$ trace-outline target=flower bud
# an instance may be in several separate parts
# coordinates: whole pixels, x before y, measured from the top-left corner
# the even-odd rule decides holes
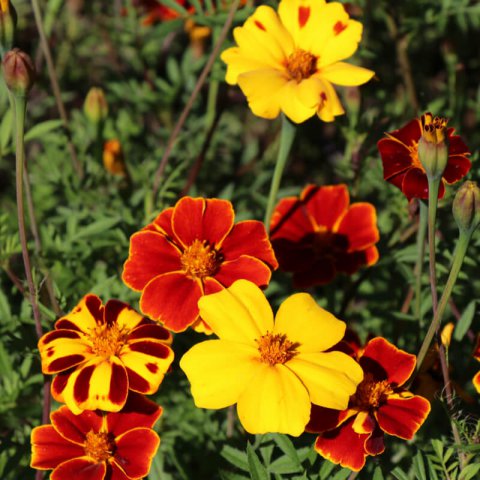
[[[2,65],[5,82],[7,86],[15,95],[23,96],[27,96],[33,85],[35,77],[35,68],[31,59],[26,53],[17,48],[15,48],[6,53],[3,59]]]
[[[449,155],[447,129],[447,119],[439,117],[433,117],[431,113],[425,113],[421,118],[422,135],[418,143],[418,157],[430,180],[436,180],[440,179],[447,165]]]
[[[17,18],[16,12],[13,6],[10,2],[10,0],[0,0],[0,53],[2,56],[8,51],[12,48],[14,41],[14,37],[16,28]]]
[[[122,148],[120,141],[116,139],[112,139],[105,142],[103,150],[103,163],[106,170],[112,174],[122,176],[127,176],[127,171],[124,159]]]
[[[453,204],[453,215],[460,231],[472,232],[477,228],[480,223],[480,190],[476,183],[472,181],[466,181],[457,192]]]
[[[88,119],[93,123],[98,123],[106,119],[108,112],[108,106],[103,89],[96,87],[92,87],[89,91],[85,99],[84,106],[84,112]]]

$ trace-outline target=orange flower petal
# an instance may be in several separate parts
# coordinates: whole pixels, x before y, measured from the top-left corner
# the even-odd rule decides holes
[[[289,197],[280,201],[275,208],[271,221],[271,236],[272,240],[276,238],[283,238],[294,241],[299,241],[305,236],[306,232],[314,232],[314,227],[307,216],[305,208],[299,198],[295,197]]]
[[[254,283],[258,286],[263,287],[267,286],[271,277],[271,270],[266,264],[254,257],[244,255],[232,261],[223,262],[215,275],[215,279],[220,282],[223,286],[228,287],[237,280],[241,279],[248,280]]]
[[[82,445],[85,443],[86,434],[92,430],[96,432],[100,432],[103,422],[103,420],[101,415],[94,411],[85,411],[78,415],[73,414],[68,407],[64,406],[51,413],[51,422],[56,431],[65,439],[75,444]],[[78,456],[83,456],[84,452]]]
[[[174,209],[175,208],[171,207],[164,210],[156,217],[152,223],[143,228],[146,230],[156,231],[165,235],[171,239],[175,241],[176,240],[175,235],[173,231],[171,222]]]
[[[480,372],[476,372],[478,373],[473,377],[472,381],[474,385],[474,386],[478,393],[480,393]]]
[[[104,480],[107,471],[106,462],[98,462],[89,457],[83,456],[85,457],[76,458],[67,461],[58,466],[51,474],[50,480],[69,480],[73,479],[78,480]]]
[[[379,241],[379,233],[376,224],[377,217],[375,207],[368,203],[356,203],[351,206],[343,217],[338,228],[337,233],[347,236],[348,240],[348,252],[363,250]]]

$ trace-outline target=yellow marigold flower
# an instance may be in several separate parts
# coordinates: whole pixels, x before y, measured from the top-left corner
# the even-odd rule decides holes
[[[357,86],[365,83],[374,76],[374,71],[342,62],[354,54],[362,35],[363,25],[349,18],[343,5],[337,2],[327,3],[323,0],[281,0],[277,13],[269,6],[259,6],[243,26],[234,29],[234,38],[238,46],[228,49],[222,53],[221,58],[227,65],[226,81],[230,84],[238,84],[247,98],[250,108],[255,115],[269,119],[277,117],[281,111],[296,123],[301,123],[316,113],[322,121],[331,122],[335,117],[343,114],[344,110],[332,85]]]
[[[290,296],[279,308],[275,320],[270,306],[261,290],[250,281],[239,280],[230,287],[217,293],[202,297],[199,302],[200,315],[209,325],[219,339],[202,342],[191,348],[181,359],[180,365],[188,377],[196,406],[201,408],[220,409],[236,403],[240,422],[249,433],[279,432],[299,436],[309,420],[311,403],[339,410],[347,408],[349,398],[363,378],[362,369],[352,358],[338,351],[325,352],[343,338],[345,331],[345,324],[317,305],[310,295],[301,293]]]

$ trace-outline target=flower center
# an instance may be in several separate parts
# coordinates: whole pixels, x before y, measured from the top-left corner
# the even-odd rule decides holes
[[[260,358],[263,363],[266,363],[272,366],[278,364],[283,364],[287,362],[297,354],[296,349],[298,345],[290,341],[285,334],[275,334],[267,332],[267,333],[256,340],[260,354]]]
[[[418,143],[417,141],[413,141],[412,145],[407,145],[407,146],[412,163],[413,166],[422,170],[422,171],[426,171],[425,170],[418,157]]]
[[[202,278],[213,275],[217,271],[220,264],[223,259],[221,254],[209,245],[207,241],[202,241],[197,239],[185,250],[181,257],[181,263],[186,273],[194,278]]]
[[[124,344],[126,335],[123,331],[124,330],[119,328],[117,324],[107,325],[96,326],[90,334],[90,340],[92,343],[92,351],[99,356],[104,357],[108,357],[117,355]]]
[[[297,49],[289,56],[286,63],[286,67],[287,71],[292,79],[296,80],[298,83],[302,80],[308,78],[316,72],[317,57],[312,54],[311,53],[301,49]]]
[[[115,444],[112,434],[105,432],[97,432],[90,430],[86,435],[86,440],[84,446],[85,455],[89,456],[97,462],[102,462],[107,460],[112,457],[115,450]]]
[[[380,381],[375,381],[371,373],[367,373],[363,381],[359,385],[355,394],[351,398],[351,406],[363,410],[369,410],[373,408],[377,408],[385,401],[387,396],[393,393],[390,383],[386,380]]]

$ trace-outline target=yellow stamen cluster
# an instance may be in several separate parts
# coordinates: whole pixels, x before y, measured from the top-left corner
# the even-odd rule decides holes
[[[301,82],[304,79],[308,78],[316,72],[317,68],[317,57],[312,54],[311,53],[301,49],[296,49],[288,58],[286,64],[286,68],[291,78],[297,81],[297,83]]]
[[[288,339],[285,334],[275,334],[268,332],[256,340],[260,354],[260,358],[263,363],[266,363],[272,366],[278,364],[283,364],[289,361],[297,354],[296,349],[298,345]]]
[[[374,381],[372,374],[367,373],[363,381],[358,385],[356,393],[351,398],[351,405],[353,408],[357,408],[361,410],[368,410],[379,407],[393,391],[390,384],[387,380],[379,381]]]
[[[111,434],[106,432],[97,432],[90,430],[86,435],[86,440],[84,446],[85,455],[90,457],[97,462],[102,462],[106,461],[113,456],[115,449],[115,443]]]
[[[448,120],[446,118],[434,116],[434,117],[429,113],[422,115],[421,119],[422,129],[422,136],[426,141],[430,143],[437,144],[444,142],[446,137],[446,128]]]
[[[96,355],[107,358],[111,356],[117,356],[126,341],[126,332],[122,329],[120,329],[116,323],[112,325],[102,325],[95,328],[93,330],[90,334],[90,339],[92,346],[92,350]]]
[[[185,251],[181,257],[181,263],[184,270],[187,274],[194,278],[202,278],[213,275],[217,270],[222,260],[222,255],[206,242],[196,239]]]

